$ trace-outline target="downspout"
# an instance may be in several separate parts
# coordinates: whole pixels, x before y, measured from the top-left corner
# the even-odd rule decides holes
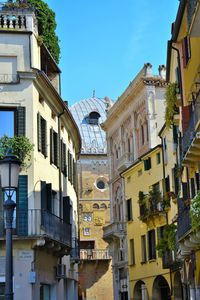
[[[65,110],[62,111],[64,112],[61,112],[58,116],[57,114],[58,120],[58,135],[59,147],[58,152],[59,150],[59,167],[58,165],[59,171],[59,216],[62,220],[63,218],[63,208],[62,195],[62,191],[61,174],[61,136],[60,129],[61,131],[60,120],[61,116],[65,113]]]

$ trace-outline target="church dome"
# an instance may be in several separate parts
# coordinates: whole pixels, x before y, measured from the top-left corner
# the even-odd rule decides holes
[[[93,92],[93,97],[82,100],[74,104],[69,108],[76,122],[80,132],[82,140],[82,145],[81,154],[107,154],[106,145],[106,134],[101,128],[100,124],[106,120],[106,106],[104,98],[97,98]]]

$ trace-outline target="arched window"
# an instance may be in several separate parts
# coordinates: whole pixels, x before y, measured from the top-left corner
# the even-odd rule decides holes
[[[91,111],[87,117],[85,117],[85,118],[88,123],[88,124],[93,125],[98,125],[99,121],[100,115],[98,112],[92,111],[92,113]]]
[[[99,205],[96,203],[94,204],[93,205],[93,209],[99,209]]]
[[[145,145],[144,144],[144,127],[142,123],[140,126],[140,132],[141,146]]]
[[[100,206],[101,209],[107,209],[107,207],[105,203],[102,203]]]

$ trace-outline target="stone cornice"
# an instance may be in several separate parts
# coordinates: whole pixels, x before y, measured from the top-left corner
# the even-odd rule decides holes
[[[143,83],[148,86],[150,85],[152,86],[161,87],[165,87],[169,84],[167,82],[163,80],[158,78],[159,79],[153,78],[145,78],[144,80],[143,78]]]

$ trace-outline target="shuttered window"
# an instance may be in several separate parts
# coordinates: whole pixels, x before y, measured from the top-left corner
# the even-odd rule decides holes
[[[24,107],[17,107],[16,112],[16,135],[19,136],[26,136],[26,108]]]
[[[169,174],[165,179],[165,186],[166,192],[170,192],[170,179]]]
[[[148,159],[144,160],[144,170],[147,170],[151,169],[151,158],[149,157]]]
[[[28,234],[28,176],[26,175],[19,175],[19,180],[17,198],[17,234],[23,236],[27,236]]]
[[[47,129],[46,120],[42,117],[41,116],[39,112],[37,115],[37,123],[38,139],[38,151],[40,151],[46,158],[47,156]]]
[[[191,56],[190,42],[190,38],[186,36],[182,41],[182,45],[183,61],[183,67],[186,68],[189,60]]]
[[[130,221],[132,220],[132,199],[128,199],[127,202],[127,220]]]
[[[67,176],[67,172],[66,157],[66,144],[61,141],[61,170],[64,175]]]
[[[130,263],[131,265],[135,265],[135,254],[134,243],[134,239],[130,239]]]
[[[52,163],[58,167],[59,167],[59,141],[57,132],[54,131],[52,127],[50,130],[50,163]]]
[[[67,197],[63,197],[63,221],[68,224],[71,224],[71,211],[70,198],[69,196],[65,196]]]
[[[48,213],[53,213],[52,196],[52,184],[50,183],[46,183],[45,181],[41,181],[41,209],[50,212]]]
[[[141,251],[142,263],[145,263],[147,261],[146,246],[146,235],[142,235],[141,238]]]
[[[156,251],[155,236],[155,230],[152,230],[148,231],[148,252],[149,260],[156,259]]]

